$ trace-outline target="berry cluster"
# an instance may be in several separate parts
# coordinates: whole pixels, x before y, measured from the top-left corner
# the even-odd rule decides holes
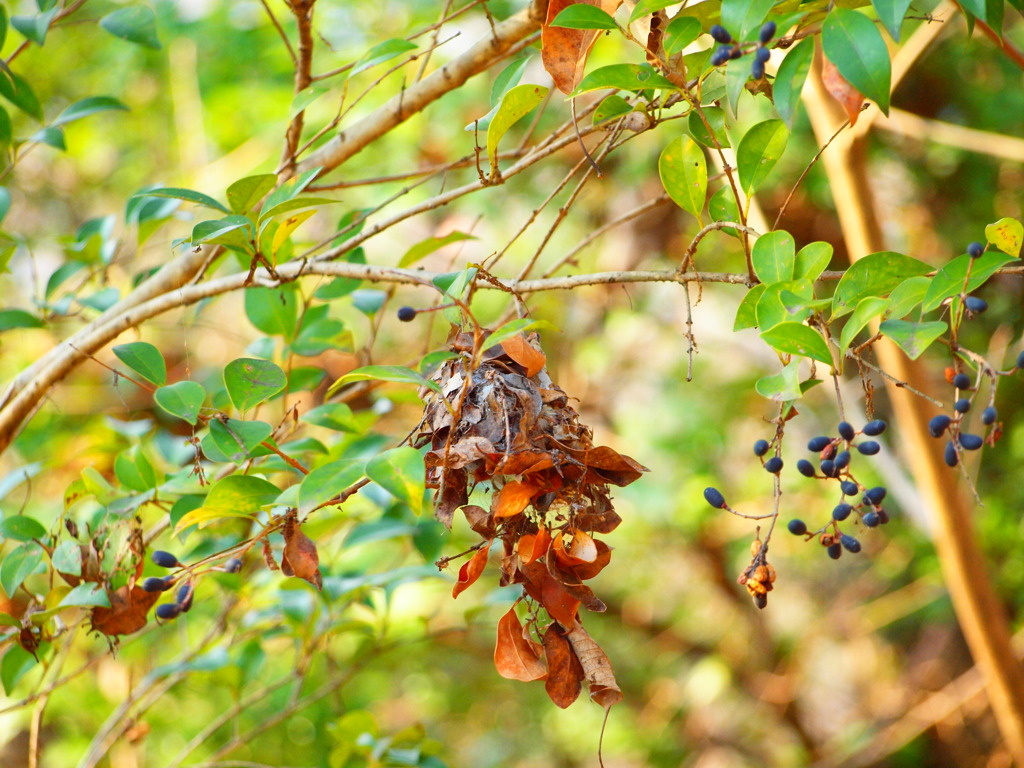
[[[183,575],[187,578],[178,588],[174,601],[157,606],[155,613],[158,618],[164,620],[171,620],[192,609],[194,594],[194,580],[189,574],[170,574],[164,577],[151,577],[144,580],[140,587],[147,592],[164,592],[170,590]],[[166,551],[158,550],[152,553],[151,558],[156,565],[167,569],[184,567],[174,554]],[[237,558],[229,558],[220,570],[229,573],[238,573],[242,567],[242,561]]]
[[[955,389],[953,409],[953,414],[938,414],[931,419],[928,425],[929,433],[937,440],[949,435],[944,454],[945,463],[950,467],[956,467],[962,459],[961,450],[972,451],[978,450],[987,442],[992,446],[1001,435],[1001,424],[997,421],[999,413],[991,401],[982,413],[981,422],[988,429],[985,437],[964,431],[964,419],[971,409],[973,400],[978,393],[970,377],[963,372],[955,373],[950,368],[947,372],[947,377]],[[1024,367],[1024,353],[1017,360],[1017,368]]]
[[[734,41],[730,33],[720,25],[715,25],[710,28],[709,33],[720,46],[715,50],[710,59],[711,65],[716,67],[724,64],[731,59],[737,59],[753,50],[754,58],[751,68],[751,76],[756,80],[762,79],[765,74],[765,66],[770,57],[770,50],[767,46],[776,34],[776,22],[768,21],[761,27],[758,38],[758,42],[751,47],[747,46],[746,51],[741,43]]]

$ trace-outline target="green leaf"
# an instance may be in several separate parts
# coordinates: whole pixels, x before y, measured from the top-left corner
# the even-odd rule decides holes
[[[798,103],[813,59],[814,49],[814,39],[805,39],[792,48],[786,55],[779,67],[773,85],[775,106],[780,116],[788,127],[792,127]]]
[[[879,19],[883,23],[894,41],[899,42],[901,28],[905,15],[911,4],[911,0],[872,0],[872,4]]]
[[[37,659],[19,645],[15,644],[6,651],[0,664],[0,681],[7,696],[12,698],[14,687],[18,681],[38,663]],[[43,656],[43,646],[36,650],[38,655]]]
[[[61,151],[67,151],[65,136],[63,129],[50,126],[45,126],[29,137],[28,141],[47,145]]]
[[[1021,256],[1021,249],[1024,242],[1024,225],[1019,221],[1010,217],[1006,217],[986,226],[985,231],[987,241],[1005,253],[1015,258]]]
[[[263,479],[252,475],[231,475],[218,481],[213,485],[202,506],[183,515],[176,524],[173,535],[177,535],[185,529],[194,524],[202,528],[214,520],[226,517],[254,518],[261,507],[272,504],[280,494],[280,488]]]
[[[792,280],[794,276],[795,252],[795,243],[793,237],[787,232],[783,230],[777,230],[761,236],[755,243],[752,250],[751,258],[755,274],[762,283],[769,284]]]
[[[504,324],[489,335],[482,345],[482,350],[486,350],[498,345],[524,332],[537,328],[552,328],[551,324],[543,320],[532,320],[528,318],[518,318]]]
[[[3,518],[0,522],[0,536],[6,539],[25,542],[45,537],[47,532],[45,527],[35,519],[24,515],[14,515]]]
[[[794,277],[801,278],[813,281],[817,280],[828,266],[833,255],[833,247],[829,242],[817,241],[804,246],[796,255],[794,267]]]
[[[426,387],[440,394],[441,390],[438,384],[425,378],[410,368],[399,366],[382,366],[374,365],[359,368],[343,376],[334,382],[327,391],[327,398],[346,384],[354,381],[373,380],[403,383],[410,383]]]
[[[47,33],[54,18],[61,9],[56,6],[44,12],[34,16],[11,16],[10,25],[16,29],[29,40],[43,47]]]
[[[792,280],[767,285],[765,291],[759,300],[755,312],[758,327],[765,331],[781,322],[790,321],[800,322],[810,316],[811,310],[805,307],[801,307],[793,310],[782,300],[782,293],[793,294],[789,302],[793,303],[793,297],[798,301],[808,302],[813,301],[813,284],[806,280]]]
[[[556,27],[578,29],[616,30],[618,27],[614,19],[606,12],[597,7],[584,3],[576,3],[565,8],[549,23],[549,27]]]
[[[880,331],[900,347],[912,360],[916,360],[927,348],[948,329],[947,323],[941,321],[921,322],[916,323],[899,320],[888,320],[880,323]]]
[[[0,310],[0,332],[17,328],[38,328],[43,327],[43,323],[38,317],[24,310],[15,309]]]
[[[0,49],[3,45],[5,43],[8,29],[8,13],[5,7],[0,3]]]
[[[296,210],[304,208],[309,208],[338,203],[340,201],[328,198],[312,197],[298,197],[280,202],[270,206],[268,201],[268,205],[265,205],[259,217],[261,233],[266,227],[266,225],[273,217]]]
[[[802,390],[799,379],[799,367],[801,362],[799,359],[791,362],[778,374],[764,377],[755,382],[755,390],[764,397],[779,402],[786,402],[799,399],[802,394]]]
[[[0,153],[4,153],[11,144],[13,140],[13,128],[11,119],[6,109],[0,107]],[[8,208],[9,206],[9,193],[8,195]],[[4,215],[7,213],[5,209]]]
[[[947,299],[964,292],[969,293],[975,290],[990,278],[996,271],[1014,259],[998,252],[986,252],[980,258],[972,259],[969,255],[964,254],[952,260],[936,273],[932,279],[922,302],[922,312],[929,312],[937,308]],[[970,270],[970,280],[966,278]]]
[[[630,103],[620,96],[616,94],[611,94],[602,100],[598,107],[593,113],[592,124],[597,125],[617,118],[627,114],[633,111],[633,107]]]
[[[330,85],[322,82],[318,82],[296,93],[291,102],[288,115],[289,121],[297,115],[305,110],[313,103],[321,97],[333,89]]]
[[[244,412],[280,393],[287,385],[287,377],[283,370],[275,364],[266,360],[250,358],[239,358],[227,364],[224,369],[223,377],[229,397],[238,412]]]
[[[249,253],[253,250],[252,241],[255,237],[252,221],[245,216],[231,215],[222,219],[202,221],[195,225],[190,236],[190,242],[194,245],[205,243],[219,244]]]
[[[342,321],[326,318],[309,323],[304,323],[291,346],[292,351],[297,355],[306,356],[315,356],[332,349],[342,350],[351,348],[351,332],[347,331]]]
[[[403,446],[382,453],[367,461],[365,473],[368,477],[400,500],[408,504],[417,515],[423,512],[424,481],[424,464],[419,452],[410,446]]]
[[[265,196],[277,185],[277,177],[273,174],[261,174],[240,179],[231,184],[227,189],[226,196],[232,212],[239,214],[247,213]]]
[[[43,121],[43,110],[32,88],[24,78],[12,72],[9,77],[0,76],[0,95],[26,113],[39,121]]]
[[[671,142],[662,152],[659,159],[659,172],[663,186],[675,203],[701,221],[706,198],[708,179],[706,160],[700,146],[689,136],[683,135]]]
[[[490,102],[493,107],[497,107],[506,93],[518,84],[527,66],[534,57],[527,55],[514,60],[500,72],[492,85],[490,96]],[[481,124],[480,129],[487,127]]]
[[[82,567],[82,555],[81,546],[75,540],[64,540],[55,548],[51,559],[53,566],[58,572],[74,576],[80,576]]]
[[[100,26],[109,33],[124,40],[154,49],[160,49],[161,46],[157,32],[156,17],[152,9],[144,6],[130,6],[110,12],[100,20]]]
[[[321,368],[313,366],[294,366],[289,372],[289,377],[288,392],[291,393],[303,391],[312,391],[316,389],[326,376],[326,372]]]
[[[38,544],[32,542],[21,545],[8,552],[0,565],[0,584],[8,597],[13,597],[16,591],[26,578],[33,573],[43,560],[43,550]]]
[[[273,190],[264,202],[262,219],[266,212],[283,202],[297,197],[316,177],[321,170],[319,167],[305,172],[288,180]]]
[[[190,381],[182,381],[171,385],[160,387],[154,394],[154,399],[158,406],[170,414],[186,421],[194,427],[197,423],[197,417],[204,401],[206,396],[205,389],[198,383]]]
[[[836,66],[843,77],[866,97],[876,102],[884,114],[888,115],[890,98],[891,65],[887,48],[877,27],[865,16],[853,10],[835,6],[830,12],[822,26],[822,44],[826,56]]]
[[[313,470],[303,479],[299,489],[299,514],[306,514],[319,505],[332,499],[363,478],[365,464],[362,460],[342,459],[324,465]]]
[[[751,72],[749,63],[742,58],[728,60],[725,67],[725,93],[727,102],[732,114],[737,114],[740,95],[744,92],[746,85],[750,78]]]
[[[869,296],[860,301],[843,328],[840,338],[840,356],[844,355],[856,336],[874,319],[882,315],[890,306],[890,299]]]
[[[249,287],[244,294],[244,305],[247,318],[257,329],[269,335],[279,335],[291,340],[295,332],[298,313],[298,296],[295,283],[277,288]]]
[[[417,45],[404,39],[388,39],[374,46],[363,56],[349,74],[350,78],[379,64],[385,62],[411,50],[417,49]]]
[[[430,237],[413,246],[403,255],[398,264],[399,267],[407,267],[439,249],[451,243],[463,241],[469,239],[477,239],[472,235],[458,231],[454,231],[442,237]]]
[[[213,198],[203,193],[194,190],[179,188],[157,188],[148,190],[138,195],[146,197],[169,198],[182,200],[195,203],[228,214],[232,213],[225,206]]]
[[[342,432],[353,432],[357,433],[361,431],[359,423],[356,419],[351,408],[346,403],[327,403],[310,410],[302,416],[301,420],[311,424]]]
[[[737,151],[737,165],[741,186],[747,195],[753,194],[766,179],[785,150],[788,140],[789,132],[782,120],[773,119],[756,124],[741,138]]]
[[[763,283],[755,286],[747,291],[737,310],[733,328],[734,331],[755,327],[757,323],[755,310],[759,300],[765,291],[766,287]]]
[[[528,84],[523,84],[510,89],[503,97],[499,107],[487,129],[487,153],[491,167],[492,176],[497,172],[497,150],[500,140],[513,125],[528,114],[542,102],[549,89],[543,86]]]
[[[820,334],[813,329],[801,323],[793,322],[782,322],[761,333],[761,339],[777,350],[785,354],[797,355],[808,357],[831,366],[833,361],[827,344]]]
[[[708,211],[712,220],[718,222],[739,222],[739,213],[735,198],[729,186],[724,186],[712,195],[708,203]],[[737,238],[738,232],[733,228],[724,228],[722,232]]]
[[[761,27],[774,3],[774,0],[722,0],[721,9],[721,24],[737,39],[743,41],[754,38],[753,32]]]
[[[140,452],[137,446],[127,451],[121,453],[116,457],[114,467],[116,477],[122,486],[136,492],[144,492],[154,488],[157,484],[156,474],[151,464],[145,456]]]
[[[892,291],[889,298],[890,304],[883,319],[900,319],[906,316],[915,307],[921,303],[933,279],[925,276],[911,277],[904,281]]]
[[[677,4],[678,0],[639,0],[633,9],[628,19],[628,25],[646,16],[653,14],[670,6]]]
[[[107,96],[96,96],[80,100],[72,104],[60,113],[50,125],[56,127],[101,112],[115,110],[128,111],[128,107],[115,98]],[[153,196],[151,191],[148,195]]]
[[[86,582],[74,587],[60,602],[58,607],[82,607],[95,606],[110,607],[109,597],[104,589],[97,584]]]
[[[702,31],[700,23],[697,19],[687,16],[678,15],[671,20],[666,28],[663,39],[663,44],[667,57],[680,52],[698,38]]]
[[[154,345],[144,342],[133,342],[116,346],[111,350],[127,366],[148,381],[159,386],[163,385],[166,381],[166,364],[161,353]]]
[[[590,91],[605,89],[616,89],[636,92],[651,88],[677,90],[671,82],[657,73],[648,65],[622,64],[616,64],[599,68],[583,78],[575,90],[569,96],[574,97]]]
[[[924,275],[933,270],[929,264],[898,253],[885,251],[869,255],[854,262],[841,279],[833,296],[832,319],[838,318],[853,311],[862,299],[869,296],[885,296],[908,277]]]
[[[210,423],[210,438],[218,450],[231,461],[239,462],[251,456],[254,450],[272,434],[272,425],[262,421],[246,421],[234,419],[212,419]]]
[[[688,118],[688,128],[693,139],[707,147],[714,149],[718,146],[727,148],[731,146],[726,129],[732,125],[727,119],[725,109],[718,107],[708,106],[701,109],[704,117],[711,128],[710,134],[697,110],[692,110]]]

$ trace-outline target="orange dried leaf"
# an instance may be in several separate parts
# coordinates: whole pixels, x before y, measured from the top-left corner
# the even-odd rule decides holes
[[[519,334],[502,342],[501,346],[503,350],[512,360],[521,365],[525,369],[527,377],[531,378],[536,375],[544,368],[546,361],[546,355],[529,343],[523,334]]]
[[[513,606],[499,621],[497,627],[497,639],[494,656],[495,667],[501,676],[510,679],[528,682],[544,678],[547,671],[541,656],[542,646],[524,636],[524,632]]]
[[[510,481],[503,486],[499,494],[494,514],[495,519],[510,517],[520,514],[528,505],[538,489],[531,485],[516,481]]]
[[[314,585],[318,590],[322,589],[322,577],[319,571],[319,558],[315,543],[303,533],[293,518],[289,518],[286,522],[284,529],[285,545],[281,565],[282,572],[287,576],[296,576]]]
[[[600,647],[577,621],[568,634],[568,639],[583,669],[585,678],[590,688],[590,698],[607,710],[623,698],[614,676],[608,657]]]
[[[523,566],[521,570],[526,579],[524,586],[527,592],[532,598],[541,603],[550,616],[557,621],[564,627],[571,627],[575,621],[579,608],[580,602],[567,592],[565,588],[549,573],[546,565],[538,560],[528,565]]]
[[[852,86],[839,72],[836,66],[828,59],[824,57],[822,67],[822,82],[829,93],[844,109],[852,126],[856,124],[864,99],[863,95]]]
[[[556,86],[564,93],[570,93],[576,86],[582,77],[588,53],[600,34],[599,30],[587,30],[551,27],[550,23],[565,7],[582,2],[598,7],[613,15],[623,0],[549,0],[546,20],[542,28],[542,59],[545,70],[551,75]]]
[[[583,668],[570,643],[557,624],[551,624],[542,638],[548,672],[548,676],[545,682],[545,689],[552,701],[561,708],[566,708],[578,698],[584,677]]]
[[[136,586],[130,590],[127,584],[114,591],[108,591],[109,607],[98,606],[92,609],[91,620],[92,629],[108,636],[132,634],[146,625],[148,612],[161,596],[161,592],[148,592]]]
[[[598,540],[594,540],[595,545],[597,552],[596,558],[592,562],[575,565],[572,569],[581,580],[586,580],[594,577],[604,569],[610,561],[612,548],[608,546],[605,542]]]
[[[453,588],[452,597],[456,598],[476,581],[484,571],[488,558],[489,550],[489,546],[484,546],[477,550],[469,561],[465,562],[460,569],[458,580]]]

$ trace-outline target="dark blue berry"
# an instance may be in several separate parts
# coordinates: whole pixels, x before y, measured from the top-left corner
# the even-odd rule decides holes
[[[865,441],[857,446],[858,451],[863,455],[867,455],[870,456],[879,453],[880,449],[879,443],[872,441]]]
[[[838,431],[840,435],[844,440],[851,441],[855,438],[856,432],[853,426],[849,422],[841,421],[838,426]]]
[[[878,526],[881,522],[878,514],[874,511],[870,511],[863,516],[862,520],[865,526],[872,528]]]
[[[719,490],[713,487],[709,487],[704,490],[704,496],[706,500],[712,507],[721,509],[726,507],[727,505],[724,497]]]
[[[969,398],[961,398],[954,403],[954,410],[962,414],[968,412],[970,409],[971,404]]]
[[[984,442],[983,438],[977,435],[968,433],[961,433],[959,438],[960,445],[965,449],[971,451],[978,450],[983,446]]]
[[[410,322],[415,319],[417,312],[412,306],[403,306],[398,309],[397,314],[399,320],[403,322]]]
[[[975,314],[979,314],[983,313],[987,310],[988,306],[987,302],[980,298],[973,296],[967,296],[964,300],[964,305],[968,311]]]
[[[849,503],[842,503],[833,508],[832,515],[833,519],[840,522],[848,518],[853,508]]]
[[[835,466],[834,461],[830,460],[824,460],[819,465],[822,473],[827,477],[834,477],[839,473]]]
[[[763,44],[768,44],[774,36],[776,32],[776,23],[773,21],[767,21],[762,27],[759,34],[759,41]]]
[[[764,456],[768,452],[770,445],[767,441],[762,439],[755,442],[753,449],[755,455],[759,457]]]
[[[945,463],[950,467],[955,467],[959,460],[958,453],[956,447],[952,441],[949,441],[945,449],[944,458]]]
[[[717,67],[727,62],[731,57],[733,49],[730,45],[723,45],[718,47],[711,57],[710,64]]]
[[[942,436],[951,423],[952,421],[951,417],[944,414],[940,414],[931,419],[928,426],[929,432],[932,437],[938,438]]]
[[[861,543],[855,538],[848,534],[843,534],[840,538],[840,542],[843,548],[852,553],[857,553],[861,551]]]
[[[809,461],[805,459],[802,459],[798,461],[796,466],[798,471],[803,475],[810,478],[814,478],[816,474],[813,464]]]
[[[729,32],[721,25],[714,25],[710,28],[709,33],[715,41],[725,44],[732,42],[732,38]]]
[[[967,249],[967,253],[973,258],[977,258],[981,256],[984,252],[985,248],[983,244],[978,242],[973,242],[968,245]]]
[[[846,481],[842,481],[841,485],[841,489],[844,495],[849,496],[855,496],[860,490],[857,483],[848,480]]]
[[[783,469],[783,460],[779,457],[776,456],[769,459],[764,463],[764,469],[770,473],[777,474]]]
[[[240,571],[242,567],[242,561],[237,558],[231,558],[225,562],[224,567],[225,572],[230,573],[236,573]]]
[[[818,453],[824,450],[831,445],[832,438],[825,436],[819,436],[810,440],[807,447],[809,451]]]
[[[842,545],[838,543],[834,543],[827,547],[827,552],[830,558],[837,560],[841,557],[842,553]]]
[[[989,406],[983,411],[982,418],[983,425],[991,425],[997,420],[997,409],[993,406]]]
[[[864,495],[866,502],[876,506],[882,502],[886,496],[887,491],[885,487],[877,486],[879,487],[874,487],[866,491]]]
[[[735,46],[730,52],[730,59],[737,59],[741,58],[743,54],[743,50],[738,46]]]
[[[789,532],[795,535],[803,535],[807,533],[807,527],[804,521],[797,519],[791,519],[787,525]]]
[[[151,577],[144,580],[140,587],[145,591],[150,592],[162,592],[170,589],[173,585],[173,579],[169,580],[158,577]]]
[[[953,379],[953,386],[959,389],[970,389],[971,385],[971,380],[969,376],[963,373],[957,373]]]
[[[833,460],[834,466],[838,469],[846,468],[850,463],[851,459],[851,455],[849,451],[844,450],[844,451],[839,452]]]
[[[1020,369],[1024,369],[1024,352],[1021,352],[1018,357],[1016,363],[1016,368]]]
[[[765,64],[755,58],[751,65],[751,75],[754,80],[759,80],[763,78],[765,74]]]
[[[769,60],[771,53],[770,49],[763,47],[761,47],[755,50],[755,60],[760,62],[763,64]]]
[[[152,561],[157,565],[166,568],[171,568],[179,566],[180,564],[175,555],[165,551],[156,550],[151,555]]]
[[[176,595],[176,602],[182,612],[188,612],[192,606],[194,594],[194,588],[192,584],[186,583],[179,588]]]
[[[167,603],[157,606],[155,613],[158,618],[165,620],[170,620],[175,618],[180,615],[182,608],[176,603]]]
[[[876,419],[869,422],[865,425],[862,431],[866,436],[877,436],[883,433],[887,426],[885,421]]]

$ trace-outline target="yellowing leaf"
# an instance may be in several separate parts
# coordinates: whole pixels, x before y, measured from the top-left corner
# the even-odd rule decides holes
[[[307,210],[295,214],[289,217],[280,223],[274,235],[272,243],[272,252],[275,256],[280,248],[288,239],[291,234],[304,222],[317,212],[314,210]]]

